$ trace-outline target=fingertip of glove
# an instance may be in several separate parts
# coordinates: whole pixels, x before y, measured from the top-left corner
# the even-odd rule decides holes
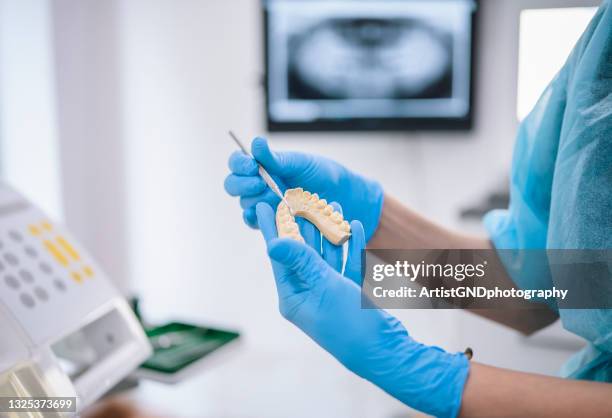
[[[378,181],[370,181],[370,189],[373,197],[372,199],[373,205],[374,221],[372,225],[368,224],[368,229],[366,232],[364,227],[366,243],[367,241],[368,243],[378,228],[384,204],[385,197],[384,190]]]
[[[277,171],[277,164],[274,153],[272,151],[269,146],[267,139],[260,137],[258,137],[253,140],[251,147],[251,150],[253,155],[257,161],[261,164],[269,171],[273,172]]]
[[[263,137],[258,137],[254,138],[251,144],[251,151],[255,156],[263,151],[269,150],[269,147],[267,139]]]
[[[225,177],[223,185],[225,191],[229,194],[232,195],[231,191],[230,193],[231,188],[231,184],[233,180],[231,179],[232,175],[232,174],[229,175]]]
[[[267,212],[273,212],[272,206],[266,202],[258,202],[255,207],[255,210],[258,216],[261,214],[265,214]]]
[[[247,226],[248,226],[253,229],[258,229],[258,225],[257,218],[255,211],[248,209],[243,211],[243,219]]]
[[[283,264],[286,264],[291,261],[295,258],[300,255],[301,248],[299,246],[304,245],[290,238],[273,238],[268,245],[268,255],[274,260]]]
[[[228,163],[229,168],[234,174],[246,176],[258,174],[258,167],[254,159],[247,155],[241,151],[234,151],[230,156]]]
[[[363,225],[360,221],[356,220],[354,220],[350,222],[351,230],[353,237],[354,238],[358,238],[364,241],[364,245],[365,243],[365,233]]]

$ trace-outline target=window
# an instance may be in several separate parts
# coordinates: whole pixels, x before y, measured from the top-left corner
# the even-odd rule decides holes
[[[2,180],[21,191],[55,219],[62,220],[62,205],[60,181],[60,167],[57,134],[54,66],[49,1],[12,1],[0,0],[0,167]]]
[[[524,119],[534,106],[546,87],[563,65],[572,49],[586,28],[598,8],[589,7],[577,7],[573,8],[539,9],[522,10],[520,18],[519,61],[517,115],[519,120]]]

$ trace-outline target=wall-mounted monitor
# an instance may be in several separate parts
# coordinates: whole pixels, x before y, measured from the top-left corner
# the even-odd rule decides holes
[[[262,0],[264,12],[265,48],[265,79],[267,123],[269,131],[384,130],[446,129],[470,129],[472,116],[472,67],[475,0]]]

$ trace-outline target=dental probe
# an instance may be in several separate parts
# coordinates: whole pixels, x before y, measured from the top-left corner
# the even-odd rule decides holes
[[[258,165],[258,170],[260,175],[264,181],[270,188],[287,206],[293,215],[293,210],[285,198],[284,195],[277,184],[265,169],[260,163],[256,161]],[[243,144],[231,130],[227,132],[241,150],[244,153],[252,158],[254,158],[253,156],[246,148]]]

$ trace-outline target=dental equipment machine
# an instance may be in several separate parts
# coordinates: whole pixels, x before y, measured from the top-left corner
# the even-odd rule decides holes
[[[51,222],[45,214],[17,192],[0,182],[0,397],[24,399],[43,397],[76,397],[76,410],[70,413],[55,411],[48,412],[34,411],[25,415],[9,412],[7,416],[50,417],[73,416],[100,397],[147,359],[151,353],[150,345],[136,317],[122,296],[92,257],[62,226]]]

